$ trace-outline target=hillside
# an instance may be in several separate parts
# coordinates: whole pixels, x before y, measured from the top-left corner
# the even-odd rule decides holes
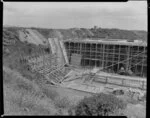
[[[42,34],[46,37],[44,38],[53,37],[57,37],[65,39],[63,40],[70,38],[100,38],[117,39],[128,39],[133,40],[138,39],[147,40],[147,32],[145,31],[136,31],[128,30],[112,29],[106,29],[102,28],[94,29],[95,28],[88,29],[82,28],[78,29],[80,28],[64,29],[44,29],[34,28],[37,30]]]
[[[3,30],[3,85],[4,89],[3,93],[4,97],[4,111],[6,115],[70,115],[70,110],[74,111],[74,108],[80,100],[81,100],[85,97],[91,96],[93,94],[89,93],[83,92],[51,85],[41,73],[31,71],[28,65],[21,62],[26,57],[30,56],[31,57],[49,54],[51,53],[50,47],[49,43],[47,39],[52,37],[59,38],[64,40],[70,38],[74,39],[79,38],[82,40],[82,38],[103,38],[108,37],[106,38],[135,39],[140,39],[147,40],[147,32],[143,31],[131,31],[115,29],[100,29],[102,28],[94,29],[77,28],[67,29],[48,29],[34,28],[12,27],[4,27]],[[135,100],[133,100],[127,97],[122,96],[122,99],[129,103],[126,110],[123,111],[126,116],[138,118],[145,118],[145,105],[137,104],[129,104]],[[136,111],[133,109],[137,109]]]
[[[53,29],[35,28],[28,28],[10,27],[4,27],[4,31],[5,33],[6,29],[10,31],[10,32],[14,32],[17,35],[21,34],[20,33],[20,31],[27,30],[27,33],[25,34],[28,34],[28,31],[31,32],[32,37],[35,38],[40,37],[43,41],[48,38],[57,38],[64,39],[62,40],[73,38],[71,39],[80,38],[99,38],[116,39],[128,39],[130,40],[141,39],[146,41],[147,39],[147,33],[146,31],[130,30],[113,29],[99,28],[93,28],[89,29],[83,28],[79,28],[61,29]],[[36,35],[38,36],[34,36],[33,33]],[[36,41],[39,42],[41,41]],[[31,29],[33,30],[30,30]]]

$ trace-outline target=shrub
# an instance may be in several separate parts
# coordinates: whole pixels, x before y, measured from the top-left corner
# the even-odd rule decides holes
[[[126,106],[126,104],[121,100],[117,98],[113,95],[103,94],[105,93],[100,93],[100,94],[92,96],[93,97],[85,98],[79,102],[75,109],[75,114],[78,115],[85,115],[94,116],[92,115],[101,116],[106,116],[111,115],[117,111],[115,110],[124,109]]]

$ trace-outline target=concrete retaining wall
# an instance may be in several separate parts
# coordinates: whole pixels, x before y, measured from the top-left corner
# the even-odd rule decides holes
[[[102,82],[108,84],[106,83],[110,84],[114,84],[122,86],[130,87],[133,88],[131,87],[136,88],[138,88],[146,90],[146,87],[147,83],[146,82],[148,81],[144,81],[142,78],[141,80],[137,79],[136,81],[136,79],[132,80],[134,79],[120,78],[116,78],[112,76],[113,77],[100,76],[96,76],[96,77],[94,81],[98,82]]]

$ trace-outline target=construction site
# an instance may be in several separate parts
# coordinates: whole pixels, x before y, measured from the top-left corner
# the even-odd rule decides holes
[[[3,8],[2,47],[2,67],[3,72],[1,81],[2,87],[2,99],[0,104],[2,105],[2,116],[47,116],[124,116],[128,118],[146,118],[148,112],[146,112],[147,108],[147,77],[148,39],[147,8],[148,6],[147,1],[140,1],[130,0],[125,2],[80,2],[7,2],[2,2]]]
[[[48,38],[49,47],[51,51],[50,54],[38,56],[38,55],[31,57],[22,57],[26,60],[26,64],[28,64],[32,71],[36,71],[43,74],[47,79],[49,81],[56,85],[67,87],[87,92],[100,93],[107,85],[108,88],[112,86],[112,90],[119,87],[128,88],[134,88],[142,90],[146,90],[147,63],[147,43],[139,40],[131,41],[115,39],[109,39],[108,41],[104,39],[96,39],[98,40],[90,39],[75,40],[71,39],[63,40],[56,38]],[[84,86],[87,85],[88,89]],[[29,31],[31,30],[26,30]]]
[[[3,49],[5,53],[11,53],[11,45],[16,45],[17,50],[21,50],[18,45],[22,44],[32,46],[28,44],[30,44],[39,47],[39,51],[34,52],[35,48],[33,47],[30,55],[20,53],[17,59],[19,64],[26,66],[30,72],[34,73],[38,73],[46,78],[40,81],[45,81],[45,83],[50,85],[67,89],[70,89],[87,93],[93,93],[91,94],[100,93],[111,93],[117,91],[132,92],[135,99],[140,99],[146,93],[147,85],[147,42],[140,40],[135,40],[131,41],[127,39],[116,39],[94,38],[72,38],[64,40],[58,37],[52,38],[45,38],[41,33],[34,29],[24,29],[26,28],[17,30],[19,42],[19,44],[17,40],[13,40],[7,38],[8,35],[4,37],[3,42]]]
[[[67,50],[67,53],[69,61],[70,64],[74,64],[74,63],[79,66],[86,68],[92,68],[96,67],[100,69],[105,70],[108,72],[113,73],[117,73],[120,69],[122,66],[126,71],[130,70],[132,71],[131,76],[133,74],[140,77],[146,77],[147,73],[146,70],[147,72],[147,55],[146,57],[147,51],[147,44],[144,42],[137,41],[129,42],[125,40],[120,41],[118,40],[112,40],[114,41],[108,40],[109,41],[98,39],[100,40],[94,40],[87,39],[83,40],[66,40],[64,41],[66,50]]]

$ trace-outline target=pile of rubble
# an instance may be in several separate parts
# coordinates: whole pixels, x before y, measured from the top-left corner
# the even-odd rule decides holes
[[[133,100],[138,101],[146,101],[146,91],[142,91],[137,89],[130,89],[132,88],[126,89],[117,88],[113,90],[112,93],[113,94],[117,96],[125,96]]]

